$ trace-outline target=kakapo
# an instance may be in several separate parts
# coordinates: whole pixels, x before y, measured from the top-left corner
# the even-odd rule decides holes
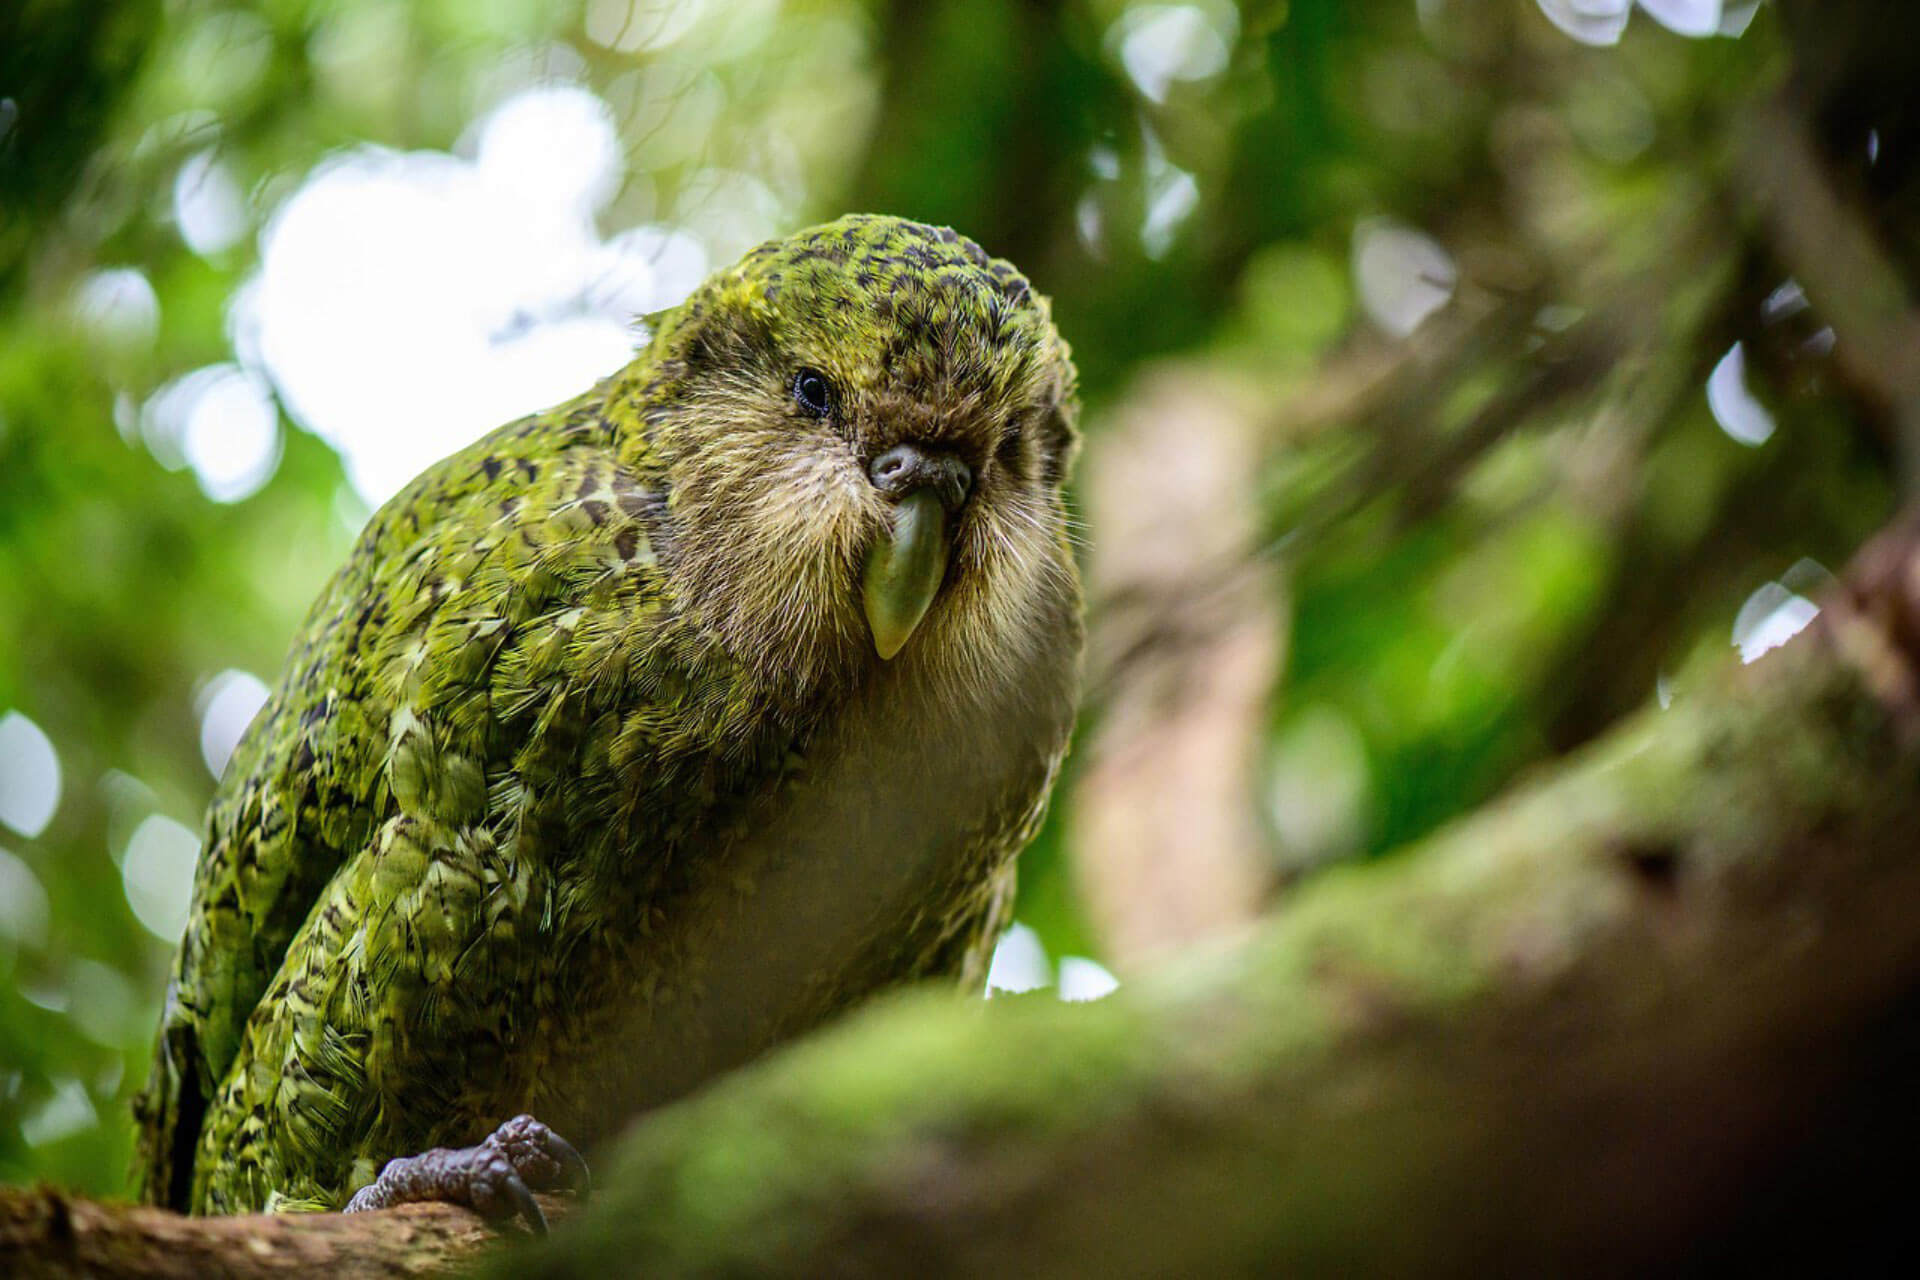
[[[149,1085],[138,1104],[145,1197],[184,1210],[326,1209],[435,1197],[539,1217],[529,1192],[584,1173],[572,1146],[713,1076],[887,986],[940,977],[978,989],[1011,907],[1015,856],[1037,828],[1074,719],[1083,623],[1062,487],[1076,444],[1073,364],[1044,299],[1014,267],[952,231],[884,216],[852,216],[757,247],[663,315],[632,363],[567,404],[503,427],[428,469],[376,514],[311,611],[269,700],[236,751],[213,801]]]

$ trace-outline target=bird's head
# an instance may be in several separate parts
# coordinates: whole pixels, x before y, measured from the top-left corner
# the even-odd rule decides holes
[[[890,217],[855,215],[764,244],[707,280],[683,305],[662,316],[630,383],[646,446],[666,469],[676,537],[676,572],[699,613],[741,659],[801,677],[903,664],[929,664],[963,680],[990,679],[1035,656],[1034,646],[1076,644],[1078,597],[1061,488],[1075,446],[1074,367],[1043,298],[1016,269],[953,231]]]

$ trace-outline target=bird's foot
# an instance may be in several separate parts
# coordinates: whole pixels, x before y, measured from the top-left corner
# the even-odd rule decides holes
[[[383,1208],[406,1203],[442,1201],[464,1205],[494,1221],[518,1215],[534,1233],[545,1234],[548,1223],[532,1192],[570,1188],[584,1198],[592,1184],[586,1162],[572,1145],[530,1115],[522,1114],[502,1124],[477,1146],[455,1149],[439,1148],[389,1161],[374,1182],[356,1192],[343,1211],[352,1212]]]

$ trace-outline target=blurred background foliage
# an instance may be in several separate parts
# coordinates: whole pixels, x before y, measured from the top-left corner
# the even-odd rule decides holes
[[[1753,193],[1756,120],[1792,70],[1790,26],[1776,6],[1711,0],[1210,0],[1173,4],[1112,0],[326,0],[17,0],[0,19],[0,1177],[123,1191],[130,1123],[209,793],[309,602],[370,511],[420,466],[500,421],[558,400],[623,362],[644,331],[635,324],[756,240],[858,208],[952,224],[1017,262],[1049,294],[1083,371],[1085,511],[1094,631],[1084,742],[1024,876],[1017,930],[996,980],[1095,996],[1162,949],[1232,928],[1328,860],[1381,854],[1472,807],[1532,764],[1576,748],[1629,709],[1681,695],[1692,654],[1762,651],[1805,624],[1827,570],[1891,512],[1908,458],[1765,233]],[[1862,184],[1899,165],[1866,115],[1837,121]]]

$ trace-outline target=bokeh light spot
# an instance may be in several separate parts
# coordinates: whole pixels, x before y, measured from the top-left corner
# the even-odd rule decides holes
[[[1169,165],[1163,174],[1157,175],[1151,186],[1146,214],[1140,233],[1143,248],[1149,258],[1159,259],[1167,253],[1180,226],[1197,206],[1199,195],[1197,182],[1191,173]]]
[[[1116,50],[1122,66],[1143,96],[1155,102],[1163,102],[1173,83],[1205,81],[1225,70],[1238,24],[1236,11],[1230,5],[1166,4],[1143,4],[1130,7],[1116,19],[1107,36],[1109,47]]]
[[[1083,1002],[1101,999],[1117,990],[1120,984],[1117,978],[1103,966],[1091,959],[1079,956],[1065,956],[1060,960],[1058,975],[1058,996],[1062,1001]]]
[[[259,286],[236,297],[235,349],[257,353],[291,415],[340,451],[356,490],[373,506],[385,500],[422,468],[493,427],[564,400],[629,361],[637,344],[633,317],[678,302],[707,269],[699,243],[679,232],[643,227],[602,242],[593,213],[619,180],[620,154],[610,110],[581,87],[544,85],[509,97],[473,129],[473,161],[438,152],[395,153],[369,145],[336,157],[315,170],[265,229]]]
[[[24,861],[8,850],[0,847],[0,939],[35,947],[45,940],[50,913],[49,899],[38,877]]]
[[[1094,258],[1099,259],[1105,257],[1104,216],[1098,197],[1090,192],[1081,198],[1075,208],[1075,221],[1078,234],[1083,245]]]
[[[1745,378],[1745,359],[1743,345],[1736,341],[1710,374],[1706,387],[1707,400],[1714,419],[1728,437],[1751,447],[1763,445],[1777,429],[1773,416],[1750,391]]]
[[[1637,0],[1638,6],[1656,22],[1676,34],[1692,38],[1719,36],[1737,38],[1745,32],[1758,10],[1760,0],[1728,5],[1722,0]],[[1617,45],[1628,24],[1636,0],[1535,0],[1539,9],[1556,27],[1582,43],[1598,46]]]
[[[262,487],[278,465],[281,445],[278,416],[269,388],[259,377],[230,364],[202,370],[203,379],[196,384],[196,394],[186,409],[178,443],[204,494],[216,502],[234,502],[249,496]]]
[[[1761,316],[1769,323],[1776,323],[1806,311],[1811,305],[1802,287],[1797,280],[1789,278],[1771,292],[1761,305]]]
[[[1756,16],[1760,7],[1761,0],[1745,0],[1744,3],[1724,5],[1717,33],[1722,37],[1737,38],[1743,35]]]
[[[1378,218],[1364,220],[1355,227],[1353,257],[1355,286],[1364,310],[1377,326],[1395,337],[1406,337],[1452,298],[1458,273],[1450,255],[1435,240],[1418,230]]]
[[[69,1077],[55,1080],[53,1097],[20,1120],[21,1136],[30,1147],[39,1147],[54,1143],[94,1127],[98,1122],[97,1112],[81,1081]]]
[[[117,267],[94,271],[79,282],[74,295],[73,310],[76,321],[99,340],[110,345],[130,348],[149,345],[157,334],[160,315],[159,300],[145,273],[133,268]]]
[[[199,854],[199,839],[183,824],[161,815],[149,815],[134,829],[121,860],[123,887],[128,903],[144,928],[167,942],[177,942],[187,920],[194,868]]]
[[[1721,0],[1638,0],[1639,6],[1658,23],[1679,34],[1694,37],[1702,37],[1716,34],[1720,28],[1723,8]]]
[[[234,502],[254,494],[271,476],[280,461],[281,441],[278,414],[269,388],[258,375],[227,362],[199,368],[163,386],[143,405],[139,417],[139,432],[153,458],[171,471],[190,466],[203,492],[216,502]]]
[[[523,191],[539,191],[541,202],[563,212],[590,213],[600,207],[615,186],[622,168],[620,146],[611,111],[601,99],[584,88],[564,84],[528,89],[508,99],[480,121],[474,159],[482,181],[510,200]]]
[[[229,167],[210,149],[188,158],[176,175],[172,193],[174,220],[186,246],[204,258],[214,256],[233,246],[247,231],[247,216],[244,196]]]
[[[1732,628],[1732,643],[1738,649],[1743,663],[1750,663],[1791,639],[1806,627],[1819,613],[1818,606],[1776,581],[1767,583],[1751,594],[1738,612]]]
[[[269,690],[259,678],[246,671],[230,669],[221,672],[205,684],[198,699],[201,716],[200,743],[203,759],[214,778],[219,779],[245,731],[268,698]]]
[[[34,722],[15,710],[0,718],[0,822],[27,839],[35,838],[45,829],[57,809],[61,793],[61,771],[58,756],[49,737]]]
[[[1017,994],[1047,987],[1052,981],[1051,965],[1044,946],[1033,929],[1016,922],[1004,934],[995,949],[987,979],[988,990]]]
[[[1581,43],[1598,46],[1616,45],[1624,33],[1631,13],[1632,0],[1537,0],[1538,7],[1547,19],[1565,33]]]

